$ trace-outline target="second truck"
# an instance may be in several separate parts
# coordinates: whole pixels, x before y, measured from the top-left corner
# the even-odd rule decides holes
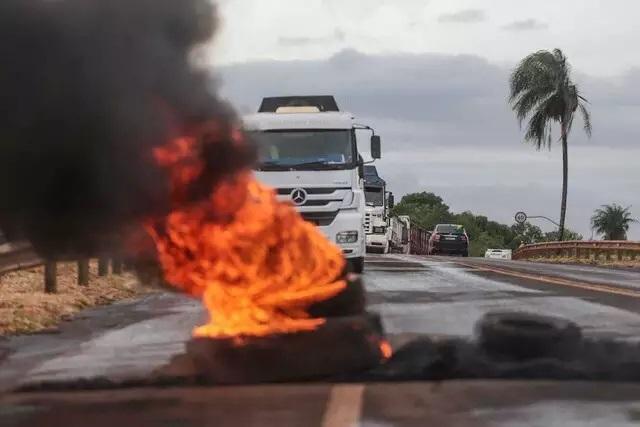
[[[390,222],[390,211],[393,207],[393,197],[390,193],[387,198],[386,181],[380,177],[375,166],[365,166],[365,199],[366,203],[365,212],[365,220],[366,246],[367,252],[387,254],[390,250],[391,233]]]

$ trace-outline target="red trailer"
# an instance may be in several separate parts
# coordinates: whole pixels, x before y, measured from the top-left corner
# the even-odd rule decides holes
[[[419,227],[413,224],[410,229],[410,253],[418,255],[428,255],[428,248],[429,240],[431,236],[431,232]]]

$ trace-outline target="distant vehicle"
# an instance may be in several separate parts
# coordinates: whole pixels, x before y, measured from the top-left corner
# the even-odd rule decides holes
[[[469,257],[469,239],[465,229],[462,225],[452,224],[438,224],[435,228],[429,240],[429,255],[450,254],[457,254],[465,257]]]
[[[365,201],[366,201],[365,216],[366,252],[387,254],[390,250],[391,244],[391,231],[389,214],[394,205],[393,196],[386,191],[386,181],[380,177],[376,167],[368,164],[364,169]]]
[[[390,219],[390,251],[396,253],[409,254],[411,249],[410,240],[410,234],[412,227],[410,216],[392,216]]]
[[[416,255],[427,255],[428,253],[429,242],[432,235],[431,232],[416,225],[414,225],[410,231],[410,253]]]
[[[488,249],[485,254],[485,258],[494,259],[500,259],[511,260],[512,258],[512,250],[500,249]]]

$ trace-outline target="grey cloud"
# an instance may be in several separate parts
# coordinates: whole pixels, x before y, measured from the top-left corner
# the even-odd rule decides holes
[[[282,46],[303,46],[311,44],[318,42],[319,39],[316,39],[308,37],[278,37],[278,44]]]
[[[326,44],[336,42],[343,43],[346,39],[346,33],[341,28],[336,28],[333,34],[328,36],[322,37],[285,37],[283,36],[278,38],[278,45],[285,47],[302,47],[314,44]]]
[[[526,31],[548,29],[548,24],[539,21],[535,19],[527,19],[525,20],[515,21],[503,26],[502,28],[509,31]]]
[[[452,13],[443,14],[439,16],[438,21],[442,23],[476,23],[484,21],[486,19],[485,12],[479,9],[467,9]]]
[[[507,222],[515,210],[539,199],[542,215],[557,216],[560,192],[560,175],[559,150],[554,146],[552,154],[538,153],[530,146],[523,146],[521,131],[507,103],[507,85],[510,69],[493,64],[480,57],[468,55],[419,54],[369,55],[353,50],[345,50],[326,60],[304,61],[268,61],[233,65],[221,69],[222,90],[224,95],[244,112],[256,111],[262,97],[278,95],[334,94],[342,108],[355,113],[361,121],[374,126],[383,137],[386,158],[380,164],[398,195],[421,189],[436,189],[458,210],[471,209]],[[636,125],[640,112],[640,69],[616,79],[594,78],[579,74],[575,76],[584,94],[589,97],[595,135],[588,141],[576,121],[570,140],[571,154],[570,218],[573,228],[588,234],[588,217],[599,204],[613,202],[640,207],[636,189],[640,186],[640,172],[636,166],[640,151],[640,128]],[[533,183],[545,183],[546,187],[537,186],[533,192],[513,190],[514,185]],[[576,156],[588,148],[601,150],[590,155]],[[431,154],[434,150],[448,150],[434,161]],[[608,156],[612,163],[600,167],[600,160]],[[602,194],[604,200],[594,200],[594,194]],[[493,195],[503,194],[497,203]]]
[[[262,96],[278,94],[323,93],[335,94],[343,107],[373,120],[389,121],[389,129],[402,136],[397,145],[409,147],[415,144],[436,144],[446,140],[447,145],[470,146],[480,144],[493,147],[512,146],[522,140],[522,133],[507,103],[507,85],[510,69],[492,64],[478,56],[429,54],[413,55],[367,55],[354,50],[345,50],[326,60],[281,62],[277,61],[249,63],[222,68],[223,90],[234,103],[243,106],[257,106]],[[593,138],[589,143],[581,133],[577,121],[571,140],[572,145],[585,144],[618,148],[636,146],[640,136],[640,129],[635,124],[640,111],[640,71],[634,71],[617,80],[599,79],[578,75],[576,77],[583,93],[591,102],[594,130]],[[424,135],[428,135],[430,140],[424,141]]]

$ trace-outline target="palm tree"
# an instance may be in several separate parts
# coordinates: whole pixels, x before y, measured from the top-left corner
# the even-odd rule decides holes
[[[543,50],[534,53],[523,59],[513,72],[510,79],[510,97],[509,101],[521,125],[528,118],[525,140],[534,144],[538,150],[547,147],[551,149],[552,142],[551,129],[554,122],[560,124],[560,139],[563,151],[563,180],[559,235],[561,242],[564,238],[567,197],[568,173],[568,139],[576,112],[579,110],[583,118],[585,132],[590,137],[592,131],[590,113],[584,104],[589,102],[580,95],[578,88],[571,80],[571,68],[566,58],[560,49],[556,49],[552,52]]]
[[[604,235],[604,240],[626,240],[628,231],[632,223],[637,222],[637,220],[633,218],[629,207],[625,208],[615,203],[611,205],[604,205],[595,211],[591,219],[592,227],[598,234]]]

